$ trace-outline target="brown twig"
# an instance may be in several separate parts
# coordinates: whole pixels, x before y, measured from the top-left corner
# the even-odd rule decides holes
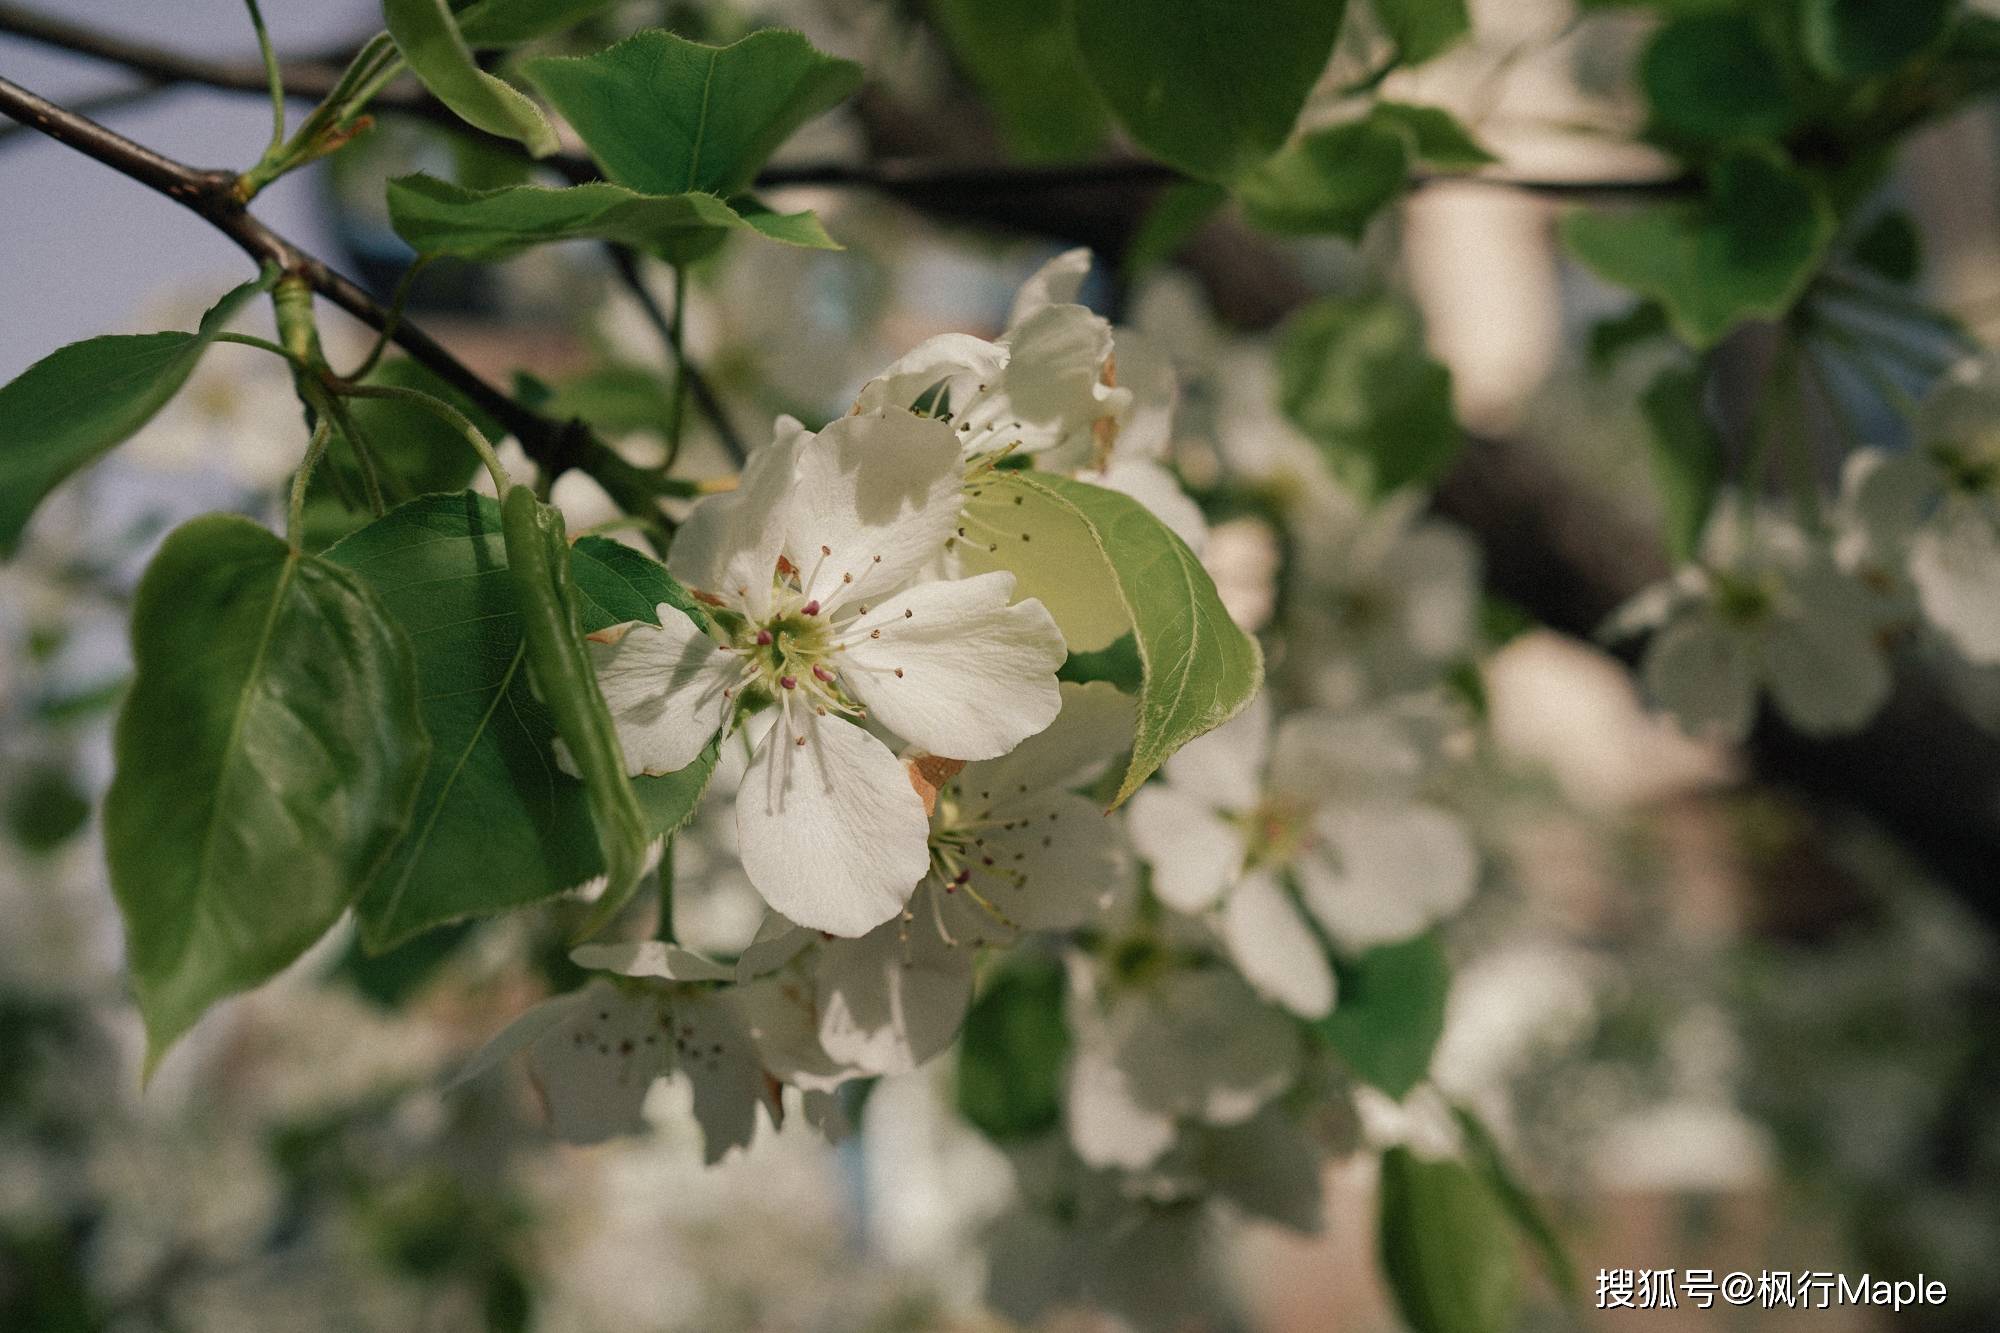
[[[392,320],[390,312],[357,284],[268,227],[249,212],[234,193],[235,175],[229,171],[194,168],[171,159],[1,77],[0,112],[180,203],[235,242],[250,258],[302,277],[315,292],[378,331],[388,329],[391,339],[414,359],[472,400],[519,440],[524,450],[550,477],[574,467],[591,474],[621,506],[634,513],[653,514],[660,491],[653,478],[609,449],[580,420],[556,421],[530,409],[494,387],[408,319]]]

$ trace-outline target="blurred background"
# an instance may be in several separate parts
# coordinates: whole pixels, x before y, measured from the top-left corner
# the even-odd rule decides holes
[[[2000,1328],[2000,741],[2000,677],[1925,663],[1882,719],[1854,741],[1811,743],[1764,728],[1740,751],[1694,743],[1645,712],[1626,667],[1590,637],[1617,602],[1660,574],[1658,497],[1637,441],[1645,356],[1593,371],[1589,330],[1627,304],[1564,258],[1554,236],[1565,198],[1472,182],[1424,187],[1362,240],[1277,245],[1220,216],[1138,281],[1099,281],[1086,296],[1197,365],[1237,338],[1251,346],[1306,295],[1389,282],[1415,297],[1474,444],[1436,503],[1478,543],[1488,588],[1533,620],[1494,634],[1477,667],[1489,725],[1457,796],[1489,857],[1479,900],[1449,936],[1457,971],[1432,1077],[1438,1093],[1480,1108],[1565,1238],[1584,1277],[1583,1310],[1540,1291],[1526,1327]],[[796,1126],[708,1169],[674,1085],[656,1087],[656,1135],[585,1150],[551,1143],[518,1079],[441,1091],[451,1067],[563,976],[556,935],[511,918],[368,960],[339,934],[274,985],[221,1007],[139,1092],[140,1027],[120,974],[120,933],[96,834],[132,584],[161,533],[214,507],[268,515],[303,437],[283,372],[249,349],[221,347],[167,414],[44,507],[27,550],[0,571],[0,1318],[6,1329],[818,1330],[1108,1328],[1110,1315],[1039,1309],[986,1236],[1013,1188],[1008,1162],[953,1116],[942,1066],[874,1086],[854,1137],[833,1149]],[[731,250],[697,277],[689,336],[741,432],[755,440],[778,412],[837,415],[865,375],[932,331],[996,332],[1018,283],[1051,253],[1081,241],[1115,263],[1145,214],[1145,187],[1090,185],[1062,192],[794,190],[849,247],[838,254]],[[177,206],[36,135],[0,126],[0,380],[65,342],[102,332],[177,327],[247,272],[233,245]],[[1638,114],[1623,81],[1647,21],[1543,0],[1482,0],[1470,43],[1387,87],[1459,111],[1516,176],[1575,181],[1645,178],[1671,169],[1629,142]],[[779,22],[866,66],[872,83],[855,107],[808,128],[787,158],[993,160],[995,140],[918,6],[879,0],[790,0],[732,5],[633,3],[616,17],[718,36]],[[616,392],[619,367],[660,368],[659,342],[594,249],[561,247],[491,270],[436,268],[417,287],[418,318],[490,375]],[[1394,1330],[1373,1250],[1371,1165],[1333,1167],[1321,1234],[1220,1218],[1222,1313],[1158,1327]],[[1927,294],[1986,334],[2000,317],[2000,117],[1982,107],[1911,142],[1894,187],[1922,232]],[[269,128],[258,96],[143,85],[124,69],[9,35],[0,7],[0,73],[196,165],[246,164]],[[355,151],[272,188],[258,215],[384,293],[407,257],[381,214],[381,180],[416,163],[476,173],[476,149],[389,119]],[[1950,1300],[1920,1311],[1713,1309],[1641,1314],[1588,1309],[1600,1268],[1934,1276]],[[236,0],[45,0],[37,12],[208,60],[254,62],[256,46]],[[266,0],[281,52],[343,52],[380,23],[369,0]],[[611,513],[586,480],[557,489],[576,526]],[[746,909],[720,885],[685,909],[723,920]],[[721,468],[713,440],[697,440],[687,466]],[[1172,1254],[1130,1257],[1142,1288]],[[1754,330],[1723,353],[1756,362]]]

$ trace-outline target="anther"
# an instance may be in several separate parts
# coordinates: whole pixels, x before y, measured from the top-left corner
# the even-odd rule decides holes
[[[827,683],[835,682],[835,676],[821,665],[816,663],[812,668],[812,674],[818,679]]]
[[[782,687],[788,690],[795,689],[798,684],[797,677],[790,675],[785,675],[780,678],[780,683]]]
[[[820,602],[816,599],[807,602],[801,609],[803,615],[808,616],[814,616],[818,614],[820,610]]]
[[[904,677],[904,671],[900,668],[894,668],[894,676],[899,679]]]
[[[831,554],[830,546],[822,544],[820,548],[823,557],[829,557]]]
[[[760,629],[755,638],[755,642],[757,646],[769,646],[773,641],[773,637],[769,630]]]

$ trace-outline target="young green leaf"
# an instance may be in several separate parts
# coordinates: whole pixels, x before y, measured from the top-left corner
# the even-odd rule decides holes
[[[520,618],[525,665],[537,696],[547,708],[583,782],[606,865],[606,887],[585,928],[586,935],[602,927],[630,897],[642,872],[649,836],[646,818],[633,790],[619,740],[585,648],[580,606],[561,512],[539,501],[529,489],[515,485],[501,501],[501,527],[507,559],[507,572]]]
[[[1512,1327],[1520,1288],[1520,1265],[1504,1213],[1483,1181],[1461,1162],[1421,1160],[1400,1146],[1384,1154],[1380,1184],[1379,1239],[1384,1272],[1402,1314],[1415,1333],[1492,1333]]]
[[[1499,160],[1475,138],[1456,117],[1442,108],[1379,100],[1369,113],[1369,120],[1393,128],[1405,135],[1415,162],[1442,171],[1472,170]]]
[[[203,316],[196,331],[103,336],[67,345],[39,361],[0,389],[0,556],[12,553],[35,507],[59,482],[135,434],[178,392],[209,345],[253,296],[269,289],[278,276],[274,268],[226,294]]]
[[[1779,318],[1793,305],[1812,278],[1836,229],[1834,214],[1816,184],[1773,154],[1740,149],[1721,158],[1710,171],[1705,201],[1650,207],[1626,213],[1574,213],[1563,221],[1562,235],[1571,252],[1606,280],[1659,301],[1677,334],[1692,346],[1706,349],[1747,318]]]
[[[1379,22],[1395,44],[1398,63],[1405,66],[1420,64],[1436,57],[1463,39],[1470,31],[1471,23],[1465,0],[1371,0],[1372,7]]]
[[[1756,20],[1744,14],[1701,13],[1675,19],[1659,30],[1640,58],[1639,72],[1655,132],[1665,138],[1706,143],[1779,138],[1796,123],[1798,112],[1784,81],[1782,59],[1770,48]]]
[[[605,871],[583,784],[558,769],[553,750],[555,722],[528,682],[520,621],[496,503],[471,492],[414,499],[342,541],[326,554],[370,584],[414,645],[422,712],[434,747],[406,834],[356,907],[366,945],[379,952],[435,925],[545,901]],[[572,550],[572,564],[585,633],[633,619],[657,623],[655,606],[690,601],[658,564],[602,538],[582,538]],[[712,754],[674,776],[634,779],[650,837],[671,834],[689,817],[713,763]]]
[[[1858,79],[1884,74],[1944,42],[1962,7],[1954,0],[1896,0],[1895,4],[1874,0],[1805,0],[1800,11],[1801,37],[1806,56],[1818,72],[1832,79]]]
[[[1723,440],[1708,416],[1703,399],[1706,376],[1699,366],[1673,366],[1659,373],[1643,394],[1639,403],[1647,424],[1654,473],[1662,497],[1668,550],[1678,562],[1693,558],[1722,482],[1726,454]]]
[[[956,1073],[956,1102],[961,1113],[988,1138],[999,1143],[1022,1141],[1053,1129],[1061,1120],[1063,1086],[1070,1042],[1064,1015],[1066,983],[1062,965],[1056,959],[1021,957],[994,975],[966,1015]]]
[[[1341,24],[1345,0],[1268,0],[1255,4],[1218,4],[1213,0],[1073,0],[1076,41],[1098,91],[1135,141],[1162,160],[1198,178],[1231,181],[1254,168],[1284,143],[1329,59]]]
[[[1409,139],[1394,126],[1368,118],[1309,133],[1237,181],[1236,193],[1252,222],[1268,230],[1290,234],[1332,233],[1356,242],[1375,215],[1402,192],[1411,162]]]
[[[822,54],[797,32],[768,29],[721,48],[691,42],[663,30],[646,30],[591,56],[542,58],[525,63],[523,74],[571,124],[609,180],[644,194],[665,196],[697,191],[727,198],[748,189],[769,156],[802,125],[851,95],[860,84],[860,66]]]
[[[1467,1108],[1455,1104],[1451,1110],[1461,1132],[1470,1165],[1485,1181],[1516,1227],[1539,1253],[1550,1280],[1560,1294],[1573,1304],[1581,1299],[1581,1288],[1573,1259],[1559,1234],[1531,1193],[1515,1178],[1497,1141],[1483,1122]]]
[[[839,249],[810,212],[787,215],[773,213],[745,197],[729,203],[707,194],[643,195],[611,183],[597,182],[564,188],[521,185],[486,191],[471,190],[420,173],[391,180],[387,191],[392,224],[405,241],[421,252],[489,262],[508,258],[536,245],[583,238],[619,242],[683,264],[715,250],[732,231],[749,231],[783,243],[810,248]]]
[[[383,0],[385,25],[408,66],[435,96],[466,122],[484,131],[523,143],[534,156],[545,156],[559,147],[556,132],[533,102],[512,86],[479,68],[446,0]]]
[[[301,554],[247,519],[217,515],[194,520],[171,534],[141,580],[132,616],[136,676],[120,716],[116,740],[117,771],[107,800],[104,831],[113,887],[126,923],[129,963],[148,1034],[148,1068],[217,999],[265,980],[293,961],[339,918],[377,870],[406,824],[429,751],[410,646],[360,580],[333,563]]]
[[[1140,701],[1133,754],[1112,803],[1123,803],[1174,750],[1231,718],[1247,704],[1262,683],[1259,645],[1231,622],[1205,569],[1182,541],[1138,502],[1120,493],[1058,476],[1018,470],[992,473],[975,486],[966,513],[969,539],[959,545],[969,568],[1010,570],[1017,576],[1017,595],[1039,597],[1054,617],[1073,653],[1102,649],[1129,632],[1136,642],[1141,668]]]
[[[1340,1055],[1354,1075],[1399,1100],[1427,1076],[1433,1052],[1442,1031],[1450,978],[1448,964],[1435,934],[1425,934],[1407,942],[1375,948],[1337,967],[1339,1000],[1335,1010],[1312,1024],[1314,1032]]]
[[[1427,354],[1419,314],[1408,302],[1388,297],[1325,299],[1299,312],[1283,330],[1278,355],[1280,403],[1287,416],[1326,451],[1339,474],[1361,490],[1379,497],[1408,484],[1435,480],[1449,468],[1464,440],[1452,412],[1450,371]]]
[[[1922,271],[1922,240],[1915,223],[1907,213],[1890,209],[1874,219],[1853,243],[1849,254],[1853,263],[1892,283],[1905,284],[1913,282]]]
[[[990,105],[1007,146],[1019,157],[1034,161],[1070,160],[1087,156],[1105,140],[1109,117],[1093,93],[1070,29],[1070,0],[1014,0],[1002,5],[986,0],[929,0],[928,10],[956,57]]]

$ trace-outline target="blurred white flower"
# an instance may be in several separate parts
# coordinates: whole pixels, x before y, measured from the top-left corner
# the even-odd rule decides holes
[[[1135,794],[1130,818],[1134,844],[1153,867],[1153,891],[1181,912],[1202,913],[1221,905],[1218,927],[1231,958],[1262,994],[1308,1018],[1325,1014],[1334,1004],[1334,978],[1320,941],[1293,905],[1292,891],[1336,944],[1354,951],[1407,938],[1462,907],[1475,887],[1478,863],[1471,841],[1454,816],[1418,796],[1427,760],[1414,730],[1390,712],[1294,714],[1271,733],[1268,704],[1261,697],[1239,717],[1185,747],[1165,764],[1161,780]]]
[[[1693,734],[1734,741],[1749,734],[1760,691],[1768,691],[1781,715],[1810,735],[1849,732],[1864,726],[1886,700],[1892,683],[1887,657],[1877,635],[1879,614],[1866,590],[1837,566],[1831,556],[1789,523],[1768,514],[1747,518],[1734,505],[1719,505],[1704,542],[1704,563],[1682,568],[1668,581],[1645,590],[1614,614],[1605,631],[1615,638],[1651,628],[1640,671],[1648,695]]]

